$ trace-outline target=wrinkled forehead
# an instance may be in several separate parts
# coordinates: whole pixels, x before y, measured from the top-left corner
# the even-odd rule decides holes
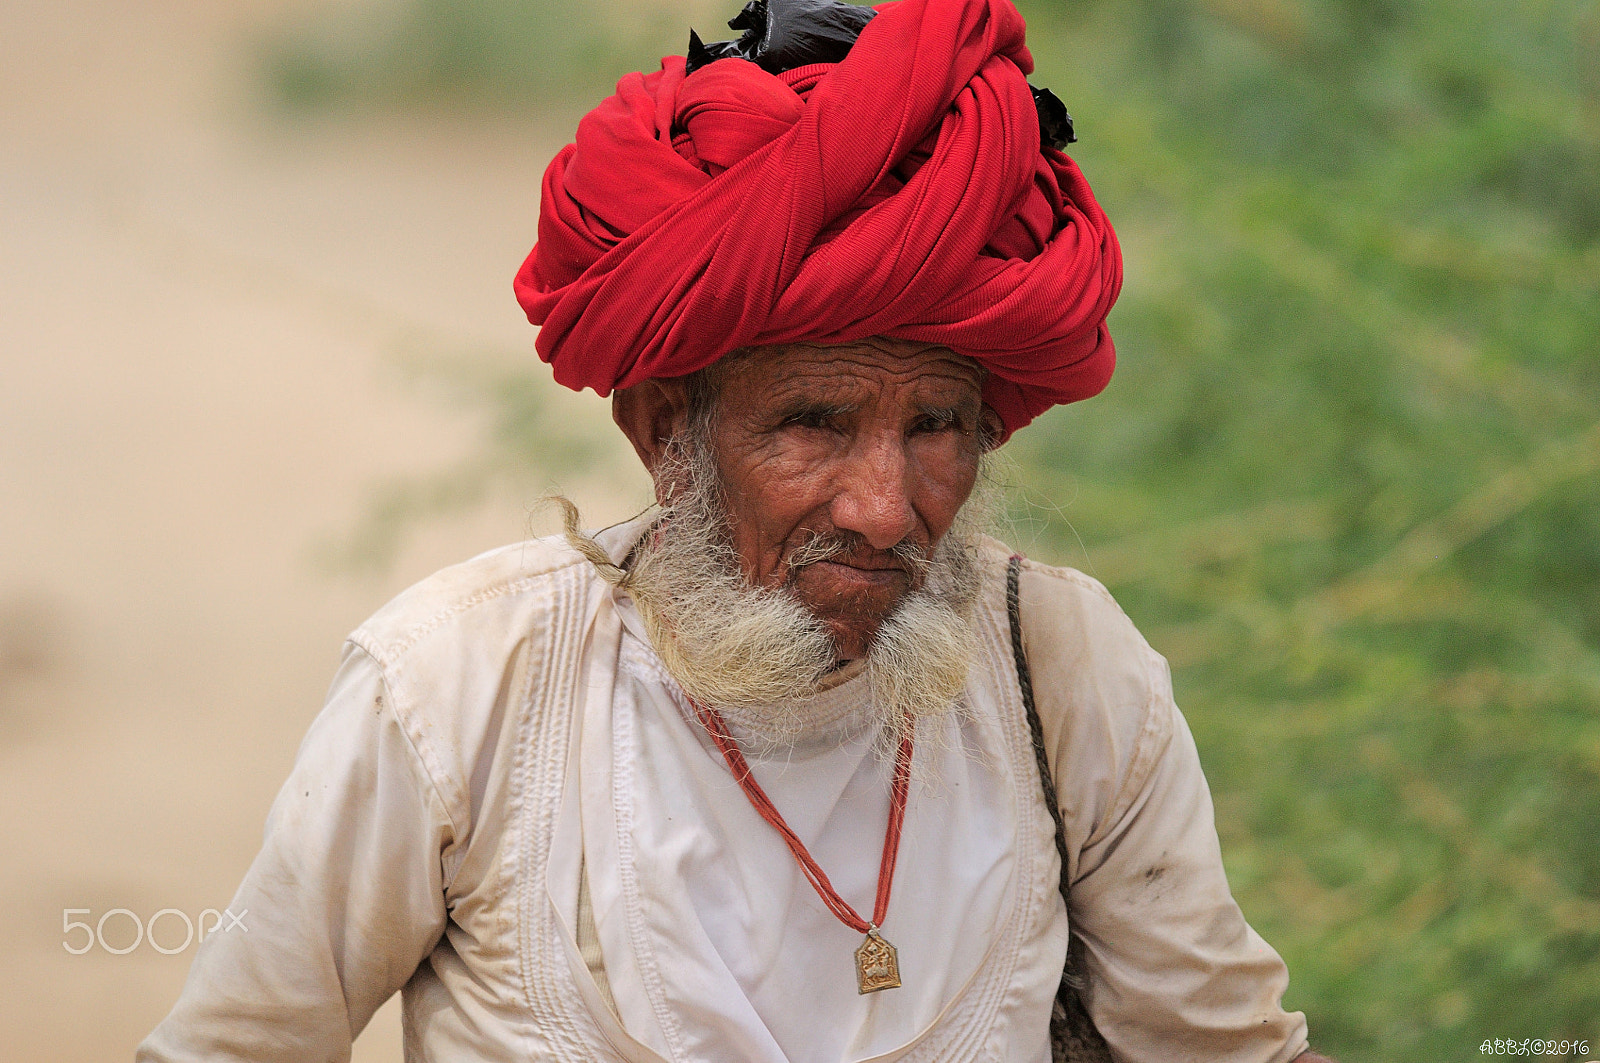
[[[731,400],[767,404],[797,396],[851,403],[882,395],[886,391],[944,404],[979,403],[986,370],[977,361],[942,346],[876,337],[837,345],[799,343],[745,348],[724,358],[708,370],[708,382],[717,393]]]

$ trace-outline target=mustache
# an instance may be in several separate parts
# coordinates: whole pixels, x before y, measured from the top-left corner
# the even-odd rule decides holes
[[[925,573],[932,563],[929,550],[920,544],[910,540],[903,540],[883,551],[874,549],[860,533],[836,531],[826,532],[813,531],[789,553],[787,563],[789,580],[806,566],[844,556],[864,557],[887,553],[901,563],[901,567],[910,574],[919,575]]]

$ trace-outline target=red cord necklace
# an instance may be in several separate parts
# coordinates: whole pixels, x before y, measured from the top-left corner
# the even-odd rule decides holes
[[[863,994],[900,987],[897,952],[878,930],[886,917],[908,795],[912,740],[909,731],[901,741],[894,768],[890,807],[872,921],[864,920],[840,895],[751,774],[750,766],[730,733],[720,713],[691,699],[696,714],[726,761],[733,776],[761,817],[778,831],[825,905],[845,924],[866,936],[855,952],[859,992]]]

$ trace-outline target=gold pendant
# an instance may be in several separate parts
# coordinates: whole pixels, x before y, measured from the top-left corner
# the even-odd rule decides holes
[[[871,926],[863,942],[855,952],[859,993],[865,994],[901,986],[896,948],[879,934],[876,927]]]

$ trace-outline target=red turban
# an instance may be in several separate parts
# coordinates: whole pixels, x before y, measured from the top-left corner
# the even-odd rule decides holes
[[[1008,0],[900,0],[882,5],[843,60],[771,74],[744,58],[720,59],[686,77],[683,57],[665,57],[658,72],[626,75],[610,97],[580,121],[575,142],[558,153],[545,172],[537,243],[516,277],[515,291],[531,322],[542,326],[536,347],[562,385],[605,394],[643,380],[688,374],[741,347],[799,341],[834,345],[877,335],[943,345],[988,367],[984,398],[1000,415],[1007,435],[1052,405],[1093,396],[1109,382],[1115,353],[1104,321],[1121,287],[1121,257],[1115,235],[1075,163],[1040,139],[1022,18]]]

